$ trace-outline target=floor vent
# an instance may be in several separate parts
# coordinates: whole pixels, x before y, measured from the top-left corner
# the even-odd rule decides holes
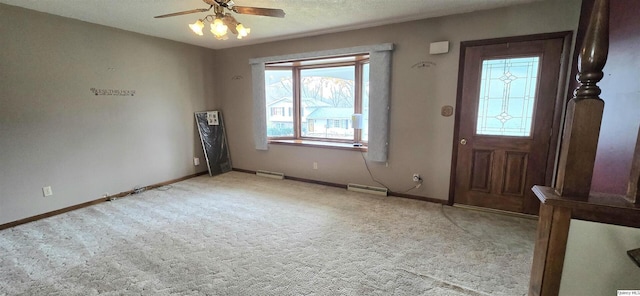
[[[256,170],[256,175],[260,176],[265,177],[276,179],[284,179],[284,175],[283,173],[267,171],[259,170],[257,172]]]
[[[349,183],[347,186],[347,190],[378,195],[387,196],[388,192],[388,188],[377,187],[362,185]]]

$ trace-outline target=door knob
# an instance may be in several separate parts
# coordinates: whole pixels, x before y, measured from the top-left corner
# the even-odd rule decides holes
[[[467,144],[467,140],[464,138],[460,140],[460,144],[462,145],[466,145]]]

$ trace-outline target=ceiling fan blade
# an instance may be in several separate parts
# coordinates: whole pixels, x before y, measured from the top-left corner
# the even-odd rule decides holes
[[[156,18],[163,18],[176,16],[189,14],[202,12],[206,12],[210,10],[213,6],[209,7],[211,8],[206,9],[202,8],[203,9],[196,9],[185,11],[173,13],[157,16],[153,17]]]
[[[230,14],[228,12],[222,19],[223,22],[233,34],[237,35],[238,33],[236,27],[238,24],[237,20]]]
[[[285,12],[281,9],[261,8],[255,7],[237,6],[233,6],[232,9],[235,13],[244,14],[255,15],[266,16],[284,18],[285,14]]]

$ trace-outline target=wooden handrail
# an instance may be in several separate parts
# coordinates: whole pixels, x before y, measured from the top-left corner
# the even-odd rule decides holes
[[[577,218],[610,222],[621,222],[630,226],[640,226],[640,219],[636,219],[637,208],[626,204],[626,200],[616,197],[590,196],[591,185],[604,107],[604,102],[599,96],[601,91],[597,84],[604,76],[602,71],[607,59],[609,43],[609,0],[595,0],[589,23],[580,52],[577,78],[580,86],[574,91],[574,97],[568,102],[566,114],[555,188],[534,186],[533,191],[541,201],[540,214],[529,289],[529,295],[558,295],[561,280],[571,218]],[[619,217],[630,213],[628,220],[616,221],[606,219]]]
[[[580,51],[577,77],[579,85],[574,92],[574,97],[568,102],[557,176],[555,187],[534,186],[533,191],[541,202],[540,214],[529,289],[529,295],[557,296],[559,293],[571,219],[575,219],[631,227],[640,228],[640,130],[638,134],[629,182],[627,195],[590,192],[591,183],[604,106],[604,102],[599,96],[601,91],[597,84],[604,76],[602,71],[607,59],[609,43],[609,0],[594,0],[590,19]],[[640,267],[640,248],[627,251],[630,258]]]

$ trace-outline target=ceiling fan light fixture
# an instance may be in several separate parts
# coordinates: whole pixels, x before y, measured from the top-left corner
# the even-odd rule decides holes
[[[214,37],[218,40],[227,40],[228,38],[228,34],[225,34],[221,36],[214,35]]]
[[[281,9],[244,6],[236,6],[233,0],[201,0],[210,6],[207,8],[202,8],[194,9],[155,16],[154,18],[164,18],[184,15],[205,12],[207,12],[213,9],[213,13],[209,14],[193,23],[189,24],[189,28],[197,35],[202,36],[205,22],[210,23],[211,33],[219,40],[224,40],[228,39],[228,31],[237,36],[237,40],[248,36],[251,30],[240,23],[234,18],[230,12],[246,15],[252,15],[283,18],[286,13]]]
[[[248,36],[248,35],[250,32],[250,28],[245,28],[242,23],[238,23],[236,27],[237,33],[238,31],[237,38],[237,39],[241,39],[244,37]]]
[[[227,34],[228,28],[223,22],[221,18],[218,17],[217,16],[211,25],[210,24],[211,29],[211,33],[219,40],[226,40],[227,38]]]
[[[204,25],[203,21],[199,19],[195,23],[191,24],[189,24],[189,28],[196,34],[201,36],[203,35],[203,31]]]

